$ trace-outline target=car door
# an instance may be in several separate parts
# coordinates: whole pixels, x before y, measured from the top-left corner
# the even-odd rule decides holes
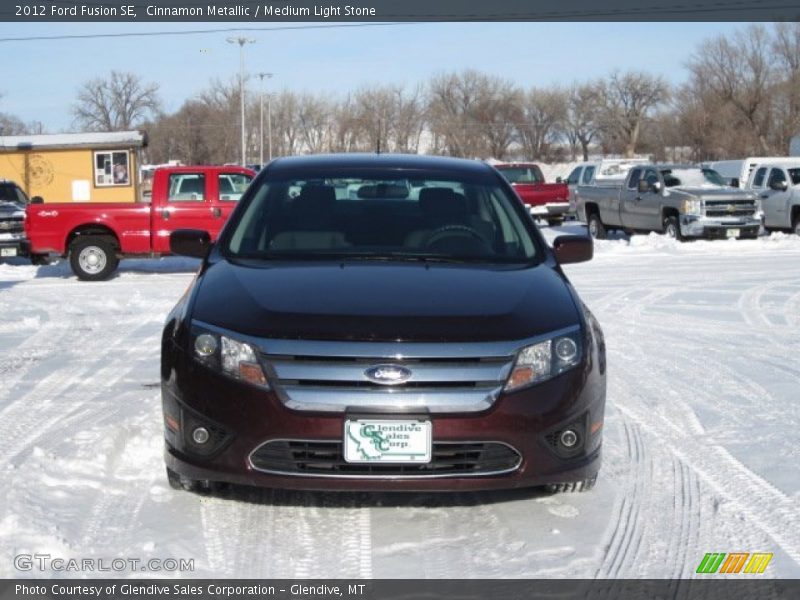
[[[153,214],[153,226],[154,234],[153,243],[154,251],[160,253],[169,253],[169,237],[172,232],[178,229],[198,229],[209,231],[213,226],[212,207],[206,174],[201,171],[194,172],[182,171],[169,174],[167,190],[167,196],[159,207],[154,207]]]
[[[624,227],[637,230],[655,230],[654,224],[657,220],[653,215],[658,213],[657,202],[658,195],[651,188],[646,192],[638,192],[639,180],[646,180],[650,186],[659,181],[658,173],[653,169],[634,168],[623,186],[621,202],[621,210],[620,219]]]
[[[764,227],[770,227],[781,228],[790,226],[789,217],[787,213],[787,206],[791,193],[791,189],[787,175],[784,169],[780,167],[772,167],[769,172],[766,185],[760,194],[761,204],[764,215]]]
[[[233,171],[218,173],[214,178],[210,191],[212,205],[211,212],[211,219],[209,230],[212,240],[215,240],[240,198],[251,182],[252,176],[248,174]]]

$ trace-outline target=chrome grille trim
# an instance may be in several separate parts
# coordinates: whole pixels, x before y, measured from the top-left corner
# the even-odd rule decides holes
[[[299,477],[310,477],[330,479],[387,479],[391,480],[420,479],[469,478],[495,476],[509,474],[518,470],[522,463],[522,456],[520,452],[508,443],[494,440],[468,441],[434,441],[434,454],[438,449],[445,452],[448,446],[456,447],[470,445],[480,445],[485,446],[496,445],[505,447],[517,456],[514,464],[506,468],[476,472],[463,471],[454,473],[435,473],[399,474],[383,473],[376,474],[364,473],[353,474],[316,472],[304,472],[295,470],[271,469],[256,466],[253,458],[261,449],[270,444],[279,443],[301,443],[329,445],[338,448],[341,444],[341,440],[318,440],[277,438],[268,440],[258,445],[248,456],[248,464],[256,471],[268,474]]]
[[[488,410],[498,398],[512,368],[519,349],[554,337],[578,331],[578,325],[519,340],[459,343],[409,342],[365,342],[271,339],[248,336],[196,321],[200,327],[247,342],[256,347],[270,385],[286,407],[300,411],[343,413],[349,408],[401,411],[408,409],[424,409],[432,413],[474,413]],[[379,385],[367,377],[365,371],[378,364],[403,366],[411,371],[411,377],[405,382],[391,386]]]

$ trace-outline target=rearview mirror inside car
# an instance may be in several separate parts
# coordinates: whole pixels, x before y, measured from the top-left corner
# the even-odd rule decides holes
[[[553,245],[553,249],[556,259],[559,264],[565,264],[583,262],[591,260],[593,256],[593,239],[587,236],[566,235],[555,238]]]
[[[198,258],[204,258],[207,254],[212,244],[209,234],[205,230],[185,229],[180,229],[172,232],[170,236],[170,250],[172,254]]]

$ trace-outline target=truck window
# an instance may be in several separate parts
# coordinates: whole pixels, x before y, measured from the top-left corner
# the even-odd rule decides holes
[[[760,167],[757,171],[754,177],[752,187],[757,188],[763,187],[764,179],[767,171],[767,167]]]
[[[800,168],[794,168],[792,169],[788,169],[789,176],[791,180],[791,185],[800,185]]]
[[[583,184],[590,184],[594,176],[595,168],[594,166],[587,166],[584,170],[582,181]]]
[[[570,174],[567,179],[567,184],[570,185],[578,184],[583,167],[576,167]]]
[[[498,169],[510,183],[523,184],[530,184],[543,183],[544,180],[540,170],[536,167],[512,167],[508,168],[500,168]]]
[[[636,189],[641,178],[643,170],[639,168],[636,168],[631,171],[628,186],[629,189]]]
[[[768,181],[767,186],[770,187],[774,184],[782,183],[786,181],[786,176],[782,168],[773,168],[770,173]]]
[[[171,174],[169,178],[169,188],[168,201],[172,202],[191,201],[205,201],[205,175],[197,173],[180,173],[178,174]]]
[[[650,186],[651,186],[659,181],[658,175],[656,171],[652,169],[647,169],[644,174],[644,178]]]
[[[252,178],[248,175],[237,173],[223,173],[218,175],[219,197],[220,201],[238,201],[248,186]]]

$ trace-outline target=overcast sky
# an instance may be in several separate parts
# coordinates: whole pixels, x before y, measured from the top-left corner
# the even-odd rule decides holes
[[[370,83],[419,83],[439,72],[472,68],[512,79],[521,86],[563,84],[609,73],[615,69],[646,69],[676,83],[687,77],[684,65],[698,43],[705,38],[741,28],[742,24],[716,23],[433,23],[374,27],[245,32],[257,42],[246,47],[246,70],[252,73],[263,71],[275,73],[269,84],[272,88],[340,94]],[[238,47],[225,42],[235,32],[147,37],[123,37],[76,40],[0,41],[0,112],[12,113],[25,121],[42,121],[49,133],[72,130],[71,106],[81,82],[117,70],[133,72],[159,85],[165,110],[174,112],[185,99],[206,88],[211,77],[236,78],[239,67]],[[221,23],[70,24],[0,23],[0,38],[102,33],[179,31],[237,27]]]

